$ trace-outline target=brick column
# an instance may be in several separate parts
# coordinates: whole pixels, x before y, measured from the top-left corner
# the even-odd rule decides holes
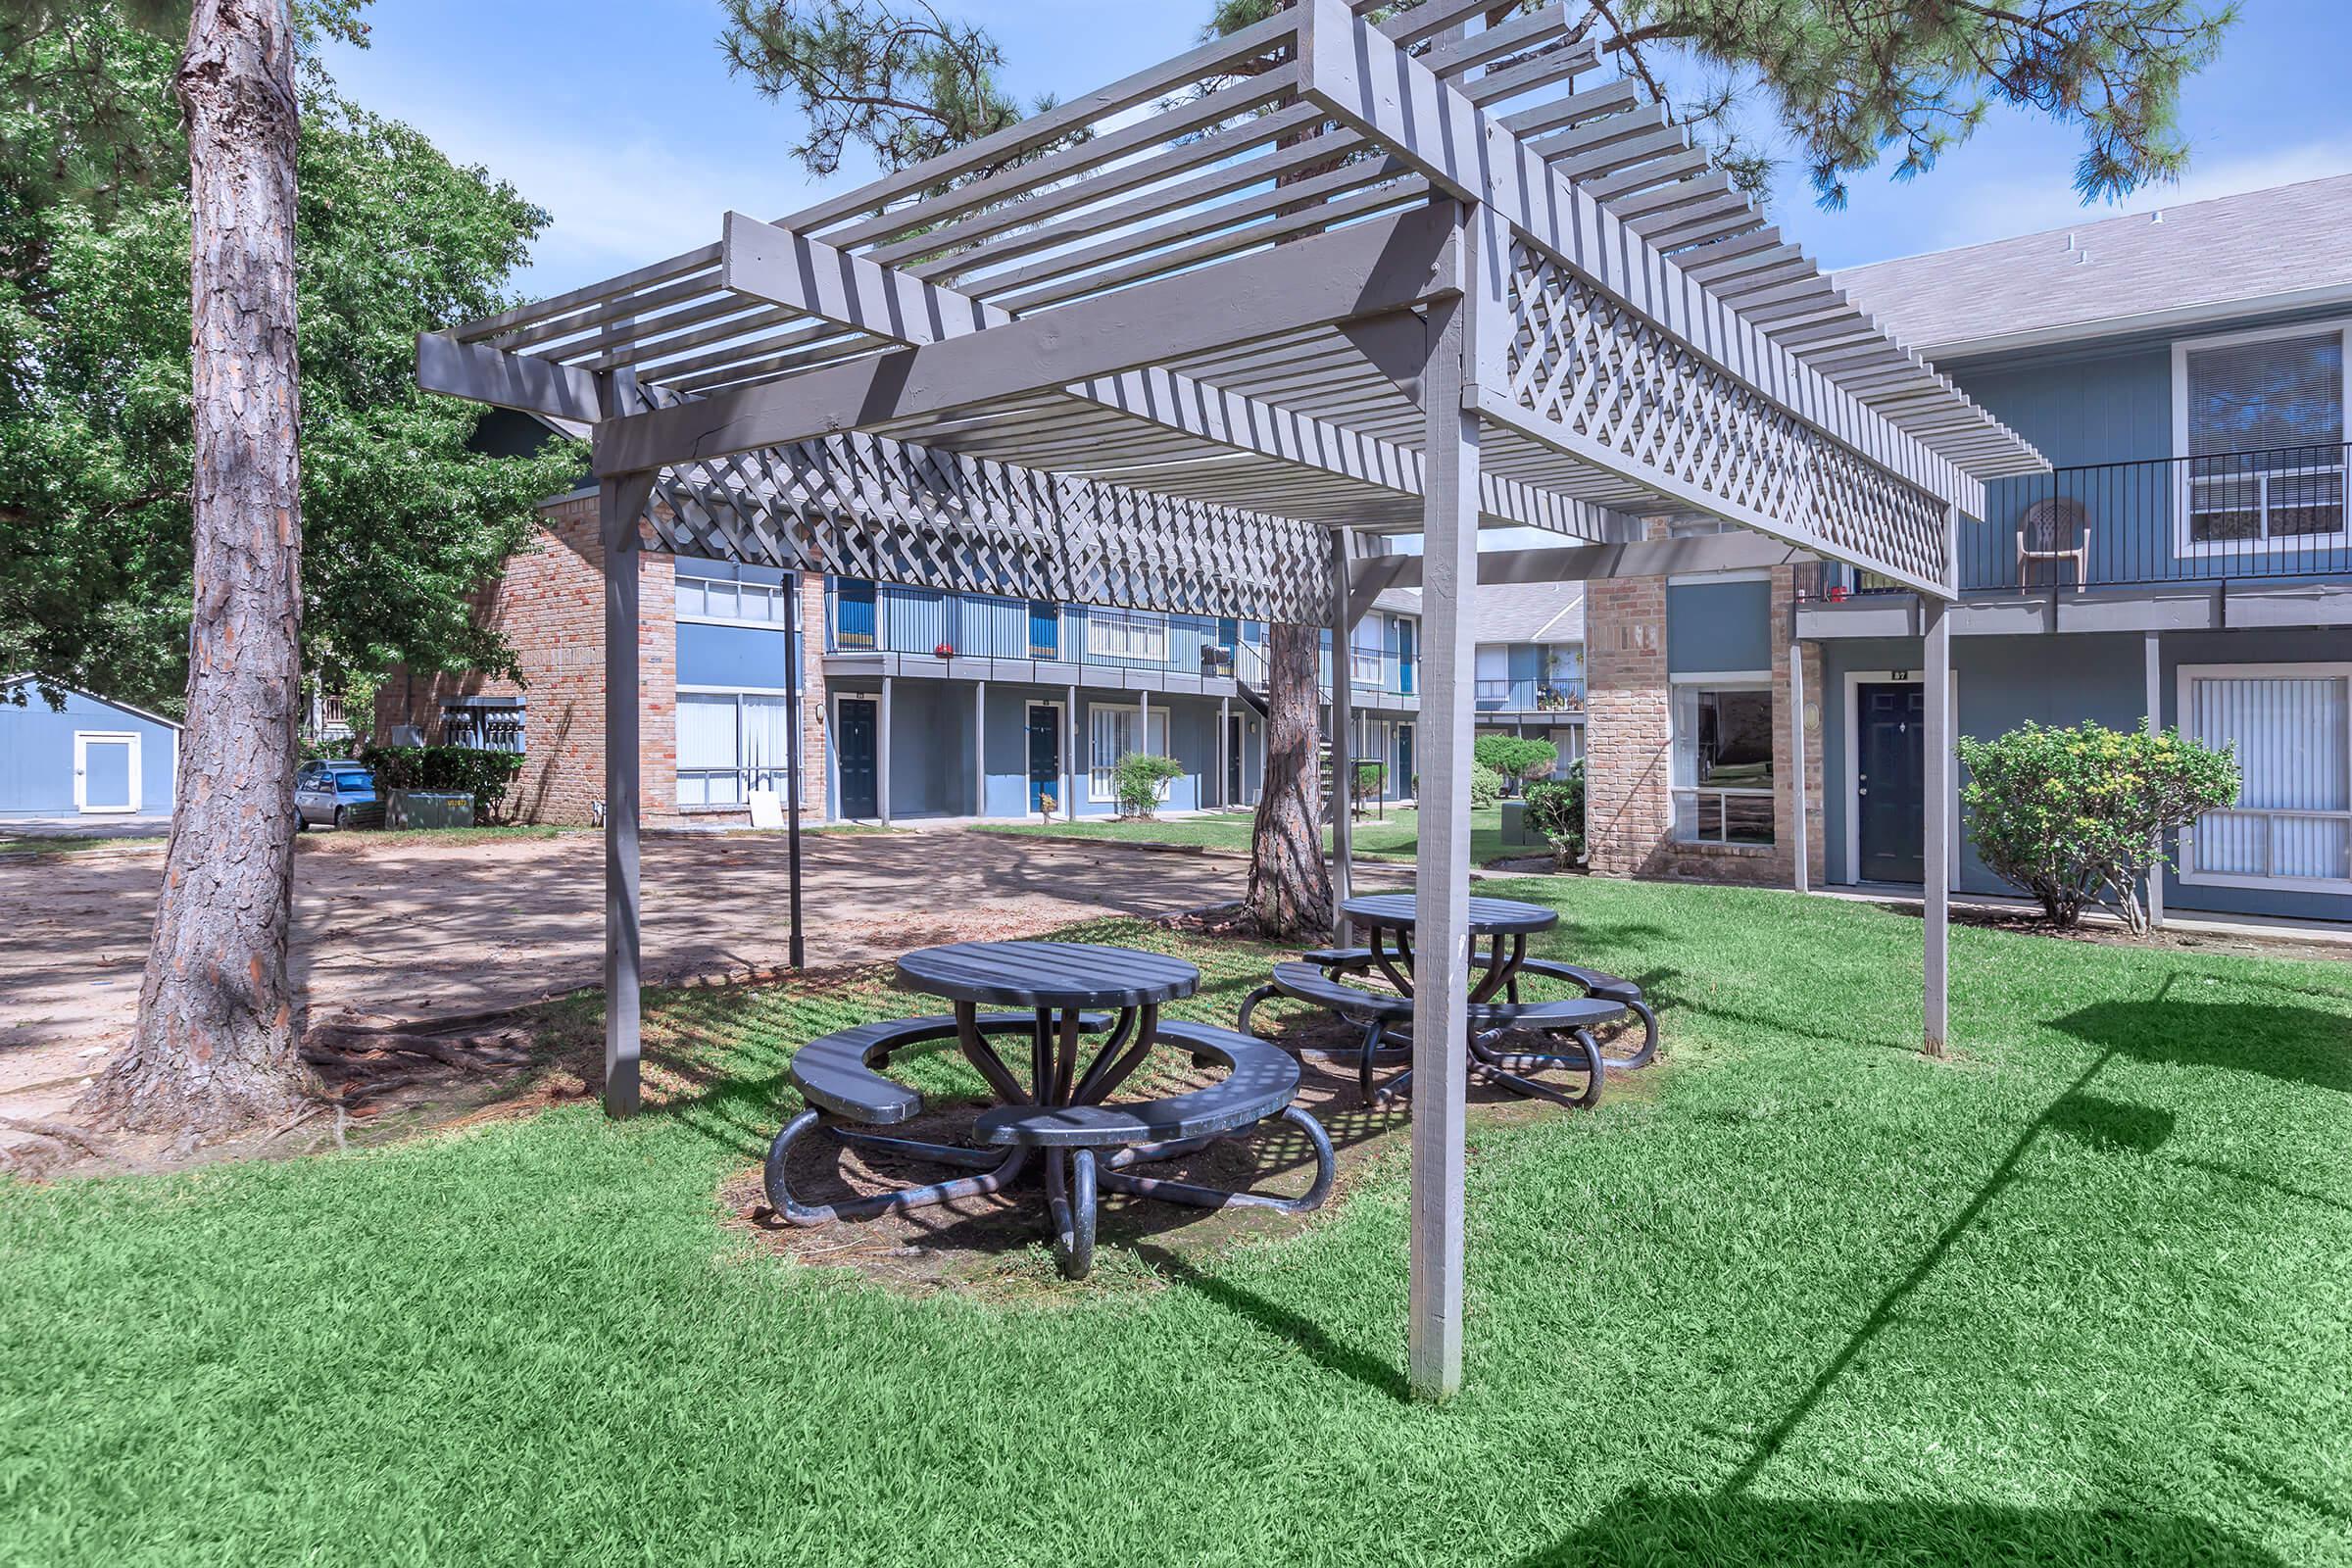
[[[802,715],[802,817],[822,819],[827,811],[827,759],[826,740],[829,710],[824,662],[827,640],[825,594],[825,579],[822,573],[803,573],[800,577],[800,612],[802,628],[799,662],[804,690]]]
[[[1587,833],[1592,868],[1600,875],[1631,876],[1646,871],[1671,829],[1670,766],[1671,728],[1665,644],[1665,581],[1660,577],[1598,579],[1590,584],[1587,606]]]

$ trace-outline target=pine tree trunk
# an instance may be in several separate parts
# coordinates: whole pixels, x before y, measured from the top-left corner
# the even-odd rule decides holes
[[[143,1130],[220,1133],[285,1115],[301,1095],[300,1025],[288,972],[301,616],[294,256],[297,110],[286,0],[197,0],[176,85],[189,143],[193,227],[194,600],[186,723],[180,746],[174,818],[134,1037],[84,1104],[102,1122]]]
[[[1264,787],[1254,820],[1248,905],[1262,934],[1277,937],[1328,930],[1332,917],[1332,892],[1320,839],[1318,629],[1276,624],[1268,632],[1268,706]]]

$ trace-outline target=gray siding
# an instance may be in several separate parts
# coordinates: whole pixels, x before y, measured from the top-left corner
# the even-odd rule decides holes
[[[1769,582],[1760,581],[1671,584],[1666,591],[1668,669],[1672,674],[1766,670],[1772,665],[1772,611]]]
[[[2090,720],[2116,728],[2133,728],[2145,722],[2145,644],[2137,634],[1954,639],[1960,733],[1986,740],[2033,720],[2047,725],[2071,725]],[[1916,640],[1825,641],[1823,651],[1824,821],[1829,881],[1854,880],[1845,853],[1850,809],[1846,685],[1851,672],[1917,669],[1922,653]],[[2178,723],[2178,668],[2182,664],[2258,663],[2340,661],[2345,653],[2342,633],[2315,630],[2167,634],[2162,643],[2162,724]],[[2167,874],[2167,906],[2184,910],[2339,920],[2352,919],[2352,899],[2328,894],[2186,885]],[[1967,893],[2015,894],[1985,868],[1966,839],[1964,822],[1959,888]]]

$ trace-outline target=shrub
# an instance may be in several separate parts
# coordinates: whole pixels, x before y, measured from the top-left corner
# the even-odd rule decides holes
[[[1473,808],[1481,808],[1494,806],[1501,796],[1505,783],[1503,775],[1493,768],[1474,762],[1470,772],[1470,802]]]
[[[2171,862],[2161,837],[2235,801],[2241,778],[2233,757],[2183,738],[2177,732],[2117,731],[2088,721],[2071,729],[2029,724],[1986,743],[1962,738],[1957,751],[1970,775],[1961,795],[1971,838],[1993,873],[2038,899],[2049,921],[2064,929],[2077,924],[2085,902],[2111,903],[2134,935],[2148,930],[2141,886],[2151,871]]]
[[[1114,793],[1123,815],[1148,818],[1153,815],[1159,803],[1162,786],[1183,773],[1183,765],[1172,758],[1139,753],[1128,753],[1119,758],[1113,767]]]
[[[1498,773],[1507,781],[1526,780],[1548,774],[1558,761],[1557,746],[1546,740],[1499,734],[1476,736],[1473,755],[1476,762]]]
[[[1532,783],[1525,790],[1528,826],[1551,844],[1556,861],[1565,866],[1582,858],[1585,838],[1585,778],[1583,760],[1574,763],[1564,780]]]
[[[510,785],[519,773],[523,759],[519,753],[452,746],[420,747],[363,747],[358,758],[375,773],[379,793],[394,789],[462,792],[473,795],[476,821],[487,824],[499,820],[498,810]]]

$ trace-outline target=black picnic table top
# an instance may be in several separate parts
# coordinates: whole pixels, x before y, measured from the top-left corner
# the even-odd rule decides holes
[[[904,987],[954,1001],[1000,1005],[1063,1008],[1147,1006],[1193,995],[1200,980],[1200,970],[1191,962],[1163,955],[1097,944],[1033,941],[956,943],[914,951],[898,959],[898,980]]]
[[[1546,906],[1519,901],[1472,896],[1468,901],[1468,931],[1477,936],[1516,935],[1549,929],[1558,923],[1559,911]],[[1342,907],[1349,918],[1366,926],[1394,930],[1412,930],[1416,925],[1417,900],[1413,893],[1387,893],[1361,896],[1348,900]]]

